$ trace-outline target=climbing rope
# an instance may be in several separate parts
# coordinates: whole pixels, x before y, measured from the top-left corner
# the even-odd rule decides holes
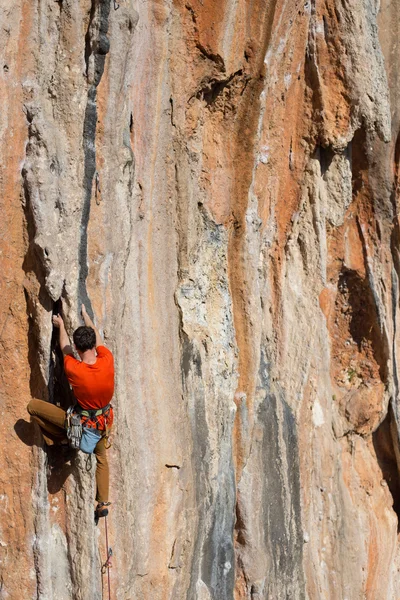
[[[111,590],[110,573],[110,569],[112,566],[111,562],[112,554],[112,549],[108,544],[108,535],[107,520],[107,516],[103,519],[105,519],[105,530],[106,540],[107,558],[104,564],[102,565],[101,570],[102,575],[104,575],[107,570],[108,586],[108,600],[111,600]]]

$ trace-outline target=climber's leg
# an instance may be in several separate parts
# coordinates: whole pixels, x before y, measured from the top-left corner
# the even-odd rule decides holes
[[[65,423],[65,411],[62,409],[48,402],[35,399],[30,401],[27,407],[28,412],[39,425],[41,429],[46,442],[51,444],[55,441],[61,441],[66,438]],[[49,433],[51,437],[46,436],[46,433]]]
[[[106,439],[104,436],[97,444],[94,451],[97,463],[96,468],[96,501],[100,503],[108,502],[109,488],[109,467],[106,452]]]

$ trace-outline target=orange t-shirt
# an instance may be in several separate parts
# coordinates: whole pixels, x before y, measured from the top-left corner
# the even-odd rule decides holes
[[[90,365],[77,360],[71,355],[64,356],[64,367],[67,378],[73,389],[76,398],[80,406],[84,409],[90,410],[103,408],[110,403],[114,392],[114,361],[112,353],[104,346],[96,347],[97,359],[95,363]]]

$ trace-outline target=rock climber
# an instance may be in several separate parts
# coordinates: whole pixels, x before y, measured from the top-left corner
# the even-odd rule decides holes
[[[113,410],[110,404],[114,391],[114,361],[112,353],[104,345],[98,331],[82,303],[82,315],[85,326],[78,327],[73,334],[74,345],[81,360],[76,359],[73,354],[73,349],[66,331],[63,319],[60,315],[53,316],[53,324],[59,331],[59,344],[64,356],[64,369],[68,380],[73,389],[78,404],[73,408],[80,416],[83,427],[95,432],[100,437],[93,450],[96,457],[96,501],[95,518],[107,516],[108,512],[109,500],[109,468],[106,452],[108,448],[108,435],[113,423]],[[39,424],[45,441],[49,445],[67,443],[66,428],[66,411],[49,402],[33,399],[28,405],[27,409],[32,418]]]

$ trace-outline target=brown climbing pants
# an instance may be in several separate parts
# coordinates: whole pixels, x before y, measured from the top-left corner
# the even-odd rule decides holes
[[[50,445],[67,440],[65,426],[66,412],[62,409],[48,402],[34,399],[30,401],[27,407],[28,412],[39,425],[46,443]],[[94,451],[97,463],[96,470],[96,484],[97,488],[96,497],[97,502],[108,502],[109,486],[109,468],[106,453],[106,439],[104,436],[97,444]]]

